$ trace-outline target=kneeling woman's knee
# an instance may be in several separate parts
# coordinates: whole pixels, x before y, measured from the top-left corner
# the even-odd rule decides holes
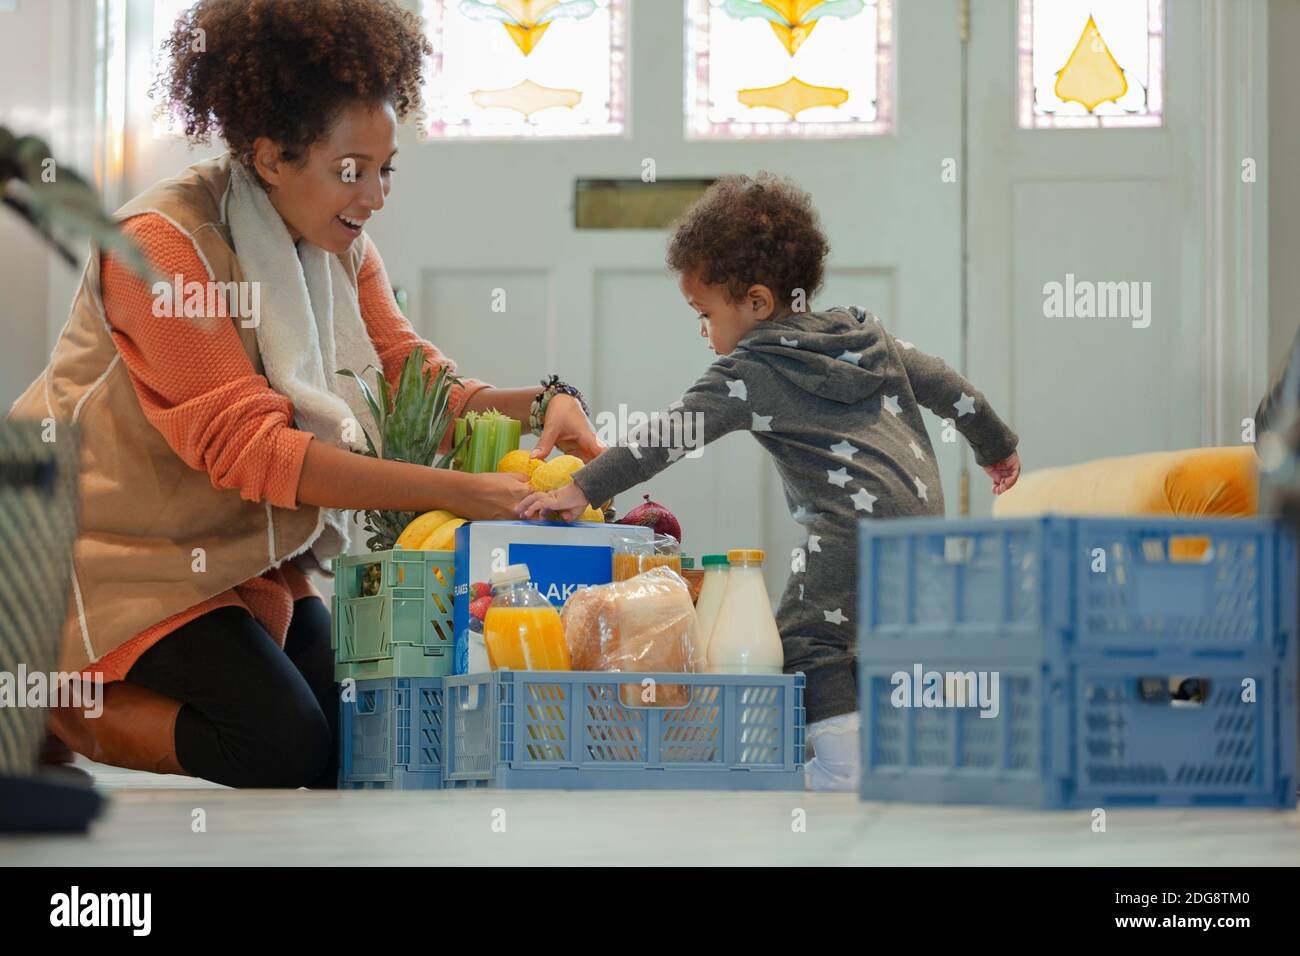
[[[284,702],[267,715],[256,757],[249,772],[257,779],[251,786],[278,788],[295,788],[307,786],[317,779],[329,763],[335,743],[325,716],[314,700],[292,700]]]

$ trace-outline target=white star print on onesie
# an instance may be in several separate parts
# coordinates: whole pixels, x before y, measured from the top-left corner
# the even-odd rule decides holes
[[[855,455],[859,450],[848,441],[844,440],[830,447],[831,452],[837,456],[851,461]]]
[[[850,496],[857,510],[863,510],[869,512],[873,512],[874,508],[874,503],[879,499],[864,489],[860,489]]]

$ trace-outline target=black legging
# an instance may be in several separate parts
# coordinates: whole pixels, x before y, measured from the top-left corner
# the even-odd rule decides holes
[[[334,682],[329,610],[318,597],[296,600],[283,651],[265,630],[244,608],[224,607],[205,614],[169,634],[146,651],[128,672],[126,679],[182,702],[175,729],[176,759],[189,774],[233,787],[337,788],[338,691]]]

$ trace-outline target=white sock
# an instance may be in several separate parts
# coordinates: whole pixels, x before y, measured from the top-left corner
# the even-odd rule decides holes
[[[806,790],[822,791],[852,792],[857,790],[860,765],[860,713],[851,712],[814,723],[808,727],[808,738],[816,753],[805,769]]]

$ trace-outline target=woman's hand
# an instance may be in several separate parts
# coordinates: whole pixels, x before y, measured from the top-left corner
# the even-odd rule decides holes
[[[552,396],[546,407],[543,430],[531,457],[544,459],[557,444],[563,452],[577,456],[585,462],[593,459],[605,450],[596,435],[590,422],[576,399],[568,394],[557,394]]]
[[[516,508],[531,489],[528,476],[516,473],[484,473],[480,474],[465,474],[465,491],[458,497],[456,506],[450,509],[456,514],[469,520],[504,520],[516,518]]]
[[[1014,486],[1020,473],[1021,465],[1018,452],[1013,452],[1010,456],[1001,462],[988,466],[984,466],[985,471],[993,481],[993,494],[999,495]]]
[[[537,492],[530,494],[519,503],[516,510],[517,516],[526,520],[548,520],[543,512],[552,512],[551,518],[572,521],[576,520],[589,505],[588,499],[576,484],[570,483],[553,492]]]

